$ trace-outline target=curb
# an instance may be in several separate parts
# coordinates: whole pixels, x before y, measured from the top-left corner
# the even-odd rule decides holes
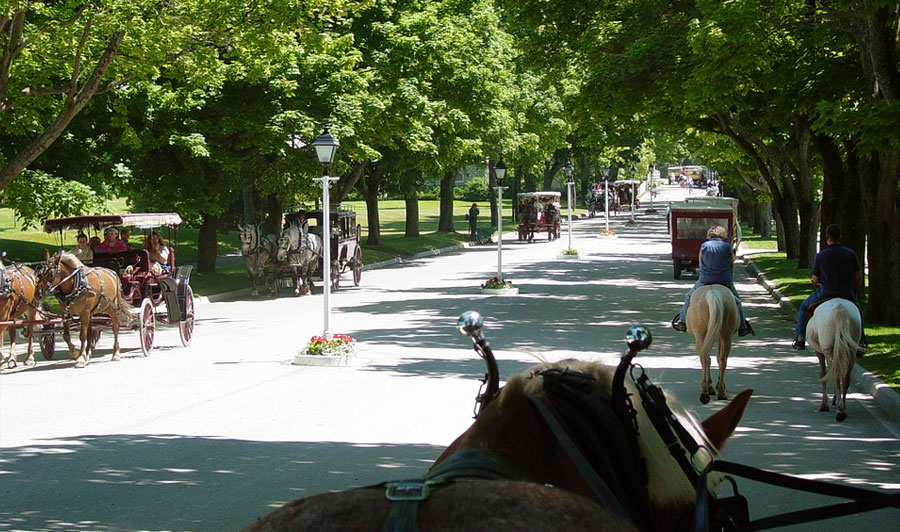
[[[864,391],[872,396],[877,407],[882,410],[892,422],[900,422],[900,395],[889,386],[872,373],[865,369],[858,361],[854,366],[852,372],[852,378]],[[798,311],[792,302],[783,295],[759,269],[747,255],[741,257],[750,273],[755,276],[758,282],[763,285],[779,305],[780,310],[789,318],[795,319]]]

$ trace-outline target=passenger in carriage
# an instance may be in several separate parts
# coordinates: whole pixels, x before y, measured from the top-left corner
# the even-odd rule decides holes
[[[97,253],[110,253],[123,252],[128,250],[127,247],[123,241],[119,239],[119,231],[114,227],[108,227],[104,232],[105,239],[98,247],[95,251]]]
[[[77,236],[77,246],[70,251],[70,253],[76,256],[84,264],[90,265],[93,261],[93,250],[88,245],[88,239],[87,235],[83,233],[79,233]]]
[[[92,253],[97,251],[101,243],[101,242],[100,238],[96,236],[92,236],[89,240],[88,242],[88,246],[92,251]]]
[[[738,332],[740,337],[755,333],[745,317],[741,301],[734,286],[732,274],[734,258],[732,247],[726,240],[728,231],[722,226],[714,226],[708,230],[707,235],[708,240],[701,245],[699,257],[700,266],[698,271],[699,279],[686,295],[680,314],[676,315],[672,322],[673,329],[684,333],[687,329],[685,320],[691,297],[695,290],[701,286],[711,284],[720,284],[729,288],[734,295],[740,315],[740,324]]]
[[[130,237],[130,230],[123,228],[120,232],[120,239],[125,245],[127,250],[133,249],[129,241]]]
[[[151,272],[156,275],[171,272],[171,266],[168,264],[171,251],[164,243],[162,236],[158,231],[152,231],[145,240],[144,245],[144,249],[148,250],[151,264]]]

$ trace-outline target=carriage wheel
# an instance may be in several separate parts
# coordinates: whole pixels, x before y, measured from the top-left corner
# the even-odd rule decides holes
[[[45,360],[50,360],[54,357],[55,351],[55,333],[49,333],[41,336],[39,342],[40,350]]]
[[[361,254],[361,250],[358,246],[354,252],[353,263],[353,278],[354,286],[359,286],[361,278],[363,264]]]
[[[339,290],[341,272],[339,263],[336,261],[332,263],[330,274],[331,274],[332,290],[335,291]]]
[[[142,301],[139,313],[140,325],[140,331],[141,349],[145,357],[149,356],[152,351],[155,332],[155,314],[154,309],[150,300],[145,298]]]
[[[193,292],[191,287],[187,285],[187,289],[185,301],[185,320],[179,322],[179,331],[182,343],[186,347],[190,346],[192,340],[195,316],[194,305]]]

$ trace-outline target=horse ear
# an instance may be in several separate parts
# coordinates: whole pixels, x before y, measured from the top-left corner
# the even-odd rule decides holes
[[[742,418],[745,409],[748,404],[753,392],[753,389],[748,389],[735,396],[731,403],[718,412],[706,419],[701,424],[710,442],[717,449],[721,449],[727,440],[732,434]]]

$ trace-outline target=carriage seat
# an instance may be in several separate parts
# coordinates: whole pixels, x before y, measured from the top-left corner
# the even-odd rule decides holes
[[[120,274],[126,268],[131,265],[136,272],[150,272],[150,263],[148,250],[142,249],[136,249],[122,252],[110,253],[95,253],[94,258],[93,265],[108,268]]]

